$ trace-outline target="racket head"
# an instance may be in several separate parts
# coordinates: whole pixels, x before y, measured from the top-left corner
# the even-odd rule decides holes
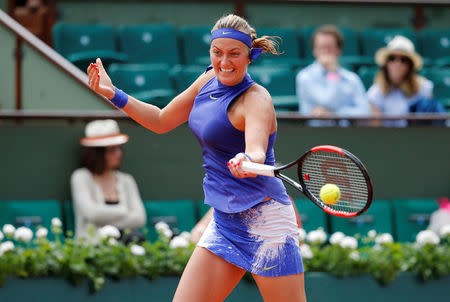
[[[304,194],[318,206],[328,213],[340,217],[352,217],[357,216],[365,212],[369,207],[372,201],[373,195],[373,187],[366,168],[358,158],[347,150],[338,147],[327,145],[323,145],[314,147],[303,155],[297,162],[298,175],[300,184],[303,188]],[[326,183],[332,183],[339,187],[341,195],[340,199],[334,204],[327,204],[320,199],[320,190]]]

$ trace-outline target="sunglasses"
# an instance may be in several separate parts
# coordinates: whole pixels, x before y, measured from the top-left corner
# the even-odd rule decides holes
[[[389,56],[388,56],[387,60],[389,61],[387,62],[399,61],[404,64],[410,64],[411,62],[411,61],[408,57],[404,56],[397,56],[391,55]]]

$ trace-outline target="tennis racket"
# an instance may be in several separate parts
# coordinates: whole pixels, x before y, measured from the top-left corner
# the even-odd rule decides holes
[[[322,145],[314,147],[308,151],[297,160],[283,166],[277,167],[249,162],[246,161],[242,162],[242,169],[246,172],[267,176],[276,177],[282,180],[295,188],[301,192],[315,204],[326,212],[333,215],[343,217],[352,217],[357,216],[365,212],[369,207],[372,201],[373,193],[372,184],[366,169],[360,160],[348,151],[338,147],[327,145]],[[327,204],[320,199],[320,190],[324,184],[334,184],[339,187],[341,194],[340,200],[333,204]],[[284,175],[280,172],[297,165],[297,170],[299,183]]]

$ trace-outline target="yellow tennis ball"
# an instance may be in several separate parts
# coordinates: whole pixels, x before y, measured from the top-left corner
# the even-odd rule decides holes
[[[334,184],[326,184],[321,188],[320,193],[320,197],[323,202],[330,205],[335,203],[339,200],[340,196],[340,190],[338,186]]]

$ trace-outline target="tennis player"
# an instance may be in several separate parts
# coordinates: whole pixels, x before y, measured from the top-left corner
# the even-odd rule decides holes
[[[253,81],[247,72],[248,65],[263,51],[278,55],[276,39],[266,36],[257,38],[255,30],[243,19],[235,15],[227,15],[218,20],[212,30],[210,53],[212,65],[189,87],[175,98],[163,109],[137,100],[113,86],[99,59],[88,68],[90,86],[143,126],[157,133],[165,133],[188,121],[190,127],[203,149],[205,175],[203,185],[206,203],[215,209],[214,214],[186,267],[172,301],[203,301],[208,302],[224,300],[240,280],[246,271],[251,272],[265,301],[305,301],[303,264],[299,251],[298,232],[295,211],[280,179],[246,174],[241,170],[241,162],[246,161],[275,165],[273,146],[276,136],[277,125],[275,112],[270,95],[267,90]]]

